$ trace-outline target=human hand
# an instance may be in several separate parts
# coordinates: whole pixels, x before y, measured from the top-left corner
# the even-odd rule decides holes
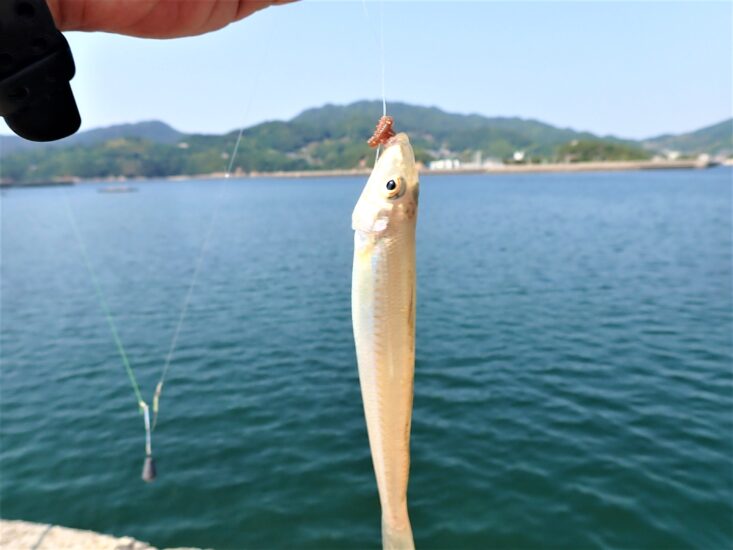
[[[230,23],[244,18],[259,10],[272,5],[288,3],[296,0],[46,0],[58,28],[62,31],[99,31],[151,38],[171,38],[201,34],[222,28]]]

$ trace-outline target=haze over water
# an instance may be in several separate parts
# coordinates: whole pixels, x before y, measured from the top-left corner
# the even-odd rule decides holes
[[[135,537],[155,545],[225,548],[376,548],[380,546],[379,508],[359,390],[350,319],[351,213],[364,180],[335,178],[319,180],[247,180],[138,184],[138,194],[98,194],[99,185],[5,191],[2,200],[2,335],[0,487],[3,517],[53,523]],[[409,503],[417,548],[725,548],[733,541],[733,410],[731,260],[731,170],[722,168],[700,171],[441,177],[423,177],[418,228],[417,354]],[[218,207],[209,248],[162,400],[160,422],[153,441],[160,477],[149,486],[139,479],[144,451],[143,424],[66,215],[66,194],[147,399],[151,398],[209,220]]]

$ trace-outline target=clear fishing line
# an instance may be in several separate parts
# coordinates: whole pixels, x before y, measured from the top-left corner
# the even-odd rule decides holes
[[[91,261],[68,198],[68,193],[64,189],[63,194],[67,214],[73,233],[79,246],[85,267],[92,282],[98,300],[105,317],[112,336],[135,395],[140,410],[143,415],[146,437],[146,456],[143,468],[142,478],[146,481],[152,481],[155,477],[155,467],[152,457],[152,445],[149,408],[142,396],[140,388],[121,339],[113,316],[93,265]]]
[[[208,250],[215,225],[228,185],[226,180],[230,179],[245,128],[244,124],[240,128],[228,163],[224,181],[215,200],[214,210],[208,223],[207,228],[179,314],[160,376],[154,392],[152,404],[153,414],[152,422],[150,416],[150,408],[143,398],[140,387],[121,339],[107,300],[89,255],[65,189],[63,193],[67,213],[74,236],[78,243],[85,266],[94,288],[96,296],[106,320],[136,398],[140,410],[143,415],[145,431],[145,449],[146,455],[141,479],[152,482],[156,476],[155,463],[152,456],[152,433],[156,427],[162,391],[178,345],[180,334],[189,310],[191,299],[204,263],[205,256]],[[265,48],[265,53],[260,59],[260,64],[255,74],[244,115],[245,121],[249,114],[255,93],[258,88],[266,62],[269,57],[270,48]],[[263,36],[270,36],[269,29]]]
[[[168,372],[173,359],[181,329],[185,320],[193,291],[198,280],[199,273],[203,264],[204,257],[208,249],[210,238],[213,232],[214,225],[228,188],[227,180],[231,178],[232,171],[245,128],[244,124],[240,128],[230,157],[225,175],[225,180],[217,196],[215,209],[209,222],[207,230],[186,295],[164,364],[159,382],[156,387],[153,399],[153,415],[152,430],[156,428],[159,409],[159,402]],[[243,117],[246,121],[251,109],[255,93],[258,88],[269,56],[270,48],[265,48],[265,53],[260,59],[260,64],[256,72]],[[264,36],[270,36],[271,24]]]
[[[382,102],[382,117],[387,115],[386,95],[385,58],[384,31],[384,0],[379,0],[379,35],[377,36],[368,11],[367,4],[367,0],[362,0],[363,11],[366,18],[368,26],[374,35],[374,40],[378,47],[380,54],[381,94]],[[381,149],[381,143],[377,147],[375,157],[375,164],[379,157]]]
[[[383,116],[387,114],[386,104],[385,65],[386,67],[385,58],[384,31],[384,0],[380,0],[380,53],[381,75],[381,90],[382,94]]]

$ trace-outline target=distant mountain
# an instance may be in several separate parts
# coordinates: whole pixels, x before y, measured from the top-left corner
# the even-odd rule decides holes
[[[16,181],[25,181],[74,176],[89,178],[120,176],[162,177],[172,175],[220,172],[225,171],[239,131],[218,135],[183,134],[161,122],[150,121],[90,130],[52,144],[33,144],[17,138],[0,137],[0,177]],[[518,150],[522,150],[529,161],[590,158],[611,160],[648,157],[651,153],[638,142],[557,127],[531,119],[452,114],[437,108],[391,103],[388,108],[395,119],[395,129],[410,133],[417,160],[424,162],[449,156],[469,160],[479,153],[484,158],[508,159]],[[351,168],[370,162],[374,154],[365,143],[382,111],[381,101],[361,101],[347,105],[329,105],[307,110],[289,121],[269,121],[244,129],[233,169],[250,172]],[[657,147],[657,140],[670,140],[684,136],[662,136],[644,144],[647,149]],[[704,136],[711,129],[702,129]]]
[[[137,123],[114,125],[80,132],[62,140],[48,143],[40,143],[28,141],[16,136],[0,136],[0,154],[7,155],[22,151],[52,147],[62,147],[94,145],[114,139],[127,138],[136,138],[146,140],[154,143],[169,144],[176,143],[184,135],[165,123],[158,121],[145,121]]]
[[[657,150],[666,150],[677,151],[684,154],[699,154],[703,153],[714,154],[733,154],[733,118],[721,122],[689,133],[674,135],[663,135],[645,140],[643,143],[646,147]]]
[[[419,147],[437,152],[443,151],[455,154],[479,151],[489,156],[504,158],[520,148],[530,155],[552,156],[558,146],[574,139],[599,139],[591,133],[559,128],[531,119],[499,117],[487,117],[475,114],[467,115],[448,113],[436,107],[424,107],[398,103],[390,103],[389,110],[396,122],[395,127],[410,134],[412,141]],[[323,107],[307,110],[293,119],[290,124],[305,128],[326,132],[331,139],[361,139],[372,134],[375,123],[381,112],[381,102],[362,101],[345,106],[327,105]]]

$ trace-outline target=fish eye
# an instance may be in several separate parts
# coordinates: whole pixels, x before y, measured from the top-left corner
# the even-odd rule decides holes
[[[387,181],[385,186],[386,190],[386,194],[388,198],[393,198],[400,194],[402,187],[401,183],[401,178],[397,178],[395,179],[391,179]]]

